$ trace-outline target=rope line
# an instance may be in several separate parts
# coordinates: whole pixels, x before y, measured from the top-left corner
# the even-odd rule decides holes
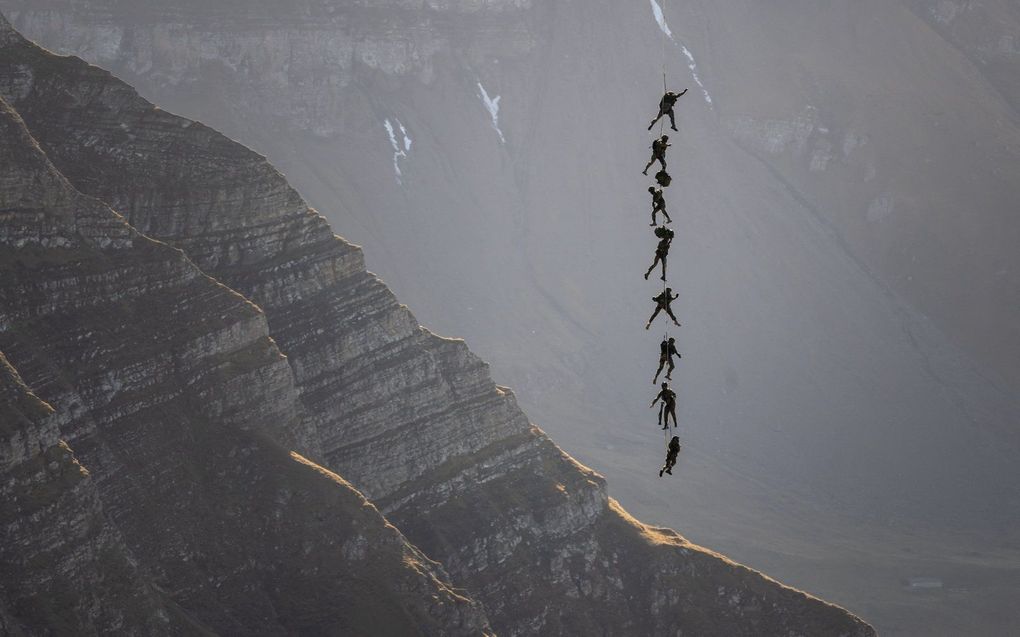
[[[663,96],[668,92],[667,73],[666,40],[667,36],[660,27],[661,61],[663,88]],[[668,452],[671,431],[668,421],[668,413],[665,402],[661,402],[659,411],[660,421],[663,427],[664,445]],[[665,271],[665,262],[659,265],[663,270],[662,293],[663,301],[670,310],[662,320],[671,320],[670,315],[672,311],[667,291],[668,285]],[[659,139],[664,133],[665,117],[659,116]],[[667,322],[663,334],[663,341],[668,343],[669,335],[669,327]],[[661,9],[664,21],[666,6],[666,0],[661,0]],[[661,156],[665,157],[666,152],[664,148]],[[663,228],[666,224],[663,219]],[[665,355],[669,356],[668,349]],[[664,165],[660,170],[665,170]]]

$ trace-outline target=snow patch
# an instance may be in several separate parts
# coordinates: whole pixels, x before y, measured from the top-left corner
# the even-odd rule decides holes
[[[497,95],[492,99],[480,81],[477,84],[480,92],[479,96],[489,113],[491,118],[493,128],[497,133],[500,139],[501,143],[505,144],[506,140],[499,126],[498,118],[499,108],[499,104],[501,96]]]
[[[403,139],[404,149],[405,153],[409,152],[412,144],[412,140],[409,136],[407,131],[403,124],[397,119],[397,123],[400,129]]]
[[[712,105],[713,103],[712,99],[707,89],[701,80],[697,71],[697,65],[691,52],[684,45],[680,45],[683,53],[688,60],[688,67],[696,84],[701,88],[704,98],[707,104]]]
[[[655,0],[650,0],[651,5],[654,17],[658,25],[662,31],[670,40],[675,45],[680,47],[683,54],[687,59],[687,65],[695,82],[702,91],[705,102],[711,106],[714,104],[712,98],[697,72],[697,66],[693,55],[685,45],[676,41],[667,23],[661,5]]]
[[[663,33],[673,41],[673,37],[672,34],[667,24],[661,7],[656,0],[650,0],[655,19]]]
[[[399,120],[395,118],[397,126],[396,129],[388,118],[384,122],[384,126],[388,134],[389,140],[394,151],[393,158],[393,162],[396,179],[398,184],[402,185],[402,172],[400,168],[400,158],[407,158],[412,144],[412,140],[403,124]],[[397,137],[396,132],[398,127],[402,137],[402,143]]]

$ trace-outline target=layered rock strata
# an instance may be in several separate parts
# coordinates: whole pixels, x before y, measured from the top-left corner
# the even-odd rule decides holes
[[[202,273],[181,251],[141,235],[100,201],[77,193],[51,165],[14,111],[0,103],[0,266],[0,348],[28,384],[56,410],[4,391],[4,499],[5,564],[8,546],[16,553],[15,568],[0,573],[6,614],[33,634],[122,631],[142,633],[210,631],[231,634],[486,634],[489,624],[477,604],[451,588],[441,569],[412,546],[348,482],[290,450],[302,416],[290,367],[269,336],[264,313],[248,300]],[[173,624],[132,577],[132,562],[103,548],[118,536],[84,516],[98,517],[97,501],[84,490],[89,484],[135,560],[186,621]],[[74,591],[48,600],[25,601],[25,579],[58,581]],[[46,604],[62,605],[65,598],[73,602],[63,615],[47,610]],[[5,364],[5,386],[24,391]],[[77,453],[78,466],[57,434]],[[2,33],[0,45],[11,44],[10,32]]]
[[[0,498],[0,537],[0,633],[7,635],[31,635],[46,627],[57,633],[111,633],[164,634],[187,623],[167,609],[148,582],[144,580],[118,532],[105,516],[92,477],[60,438],[61,416],[31,392],[4,355],[0,353]]]
[[[66,33],[86,58],[109,67],[130,49],[133,72],[156,75],[160,81],[188,95],[202,93],[192,73],[196,67],[210,68],[221,82],[259,97],[244,104],[222,101],[218,107],[240,115],[253,109],[282,128],[296,125],[321,137],[343,133],[335,115],[362,98],[353,91],[359,79],[371,74],[404,75],[429,83],[436,73],[436,61],[454,51],[472,61],[517,55],[534,46],[532,0],[486,0],[482,2],[407,2],[400,0],[366,3],[306,2],[300,6],[270,2],[225,1],[197,6],[167,7],[172,19],[160,25],[132,19],[129,28],[119,21],[126,16],[142,17],[145,10],[132,1],[104,0],[99,2],[42,4],[15,2],[6,7],[15,21],[23,17],[23,27],[32,31],[54,29]],[[316,94],[296,104],[287,88],[299,86]],[[219,33],[241,26],[245,34],[227,41]],[[172,43],[183,34],[190,43],[181,49]],[[81,28],[80,21],[95,24],[99,29]]]
[[[340,239],[261,157],[195,123],[158,110],[104,72],[73,59],[55,57],[27,43],[12,41],[5,47],[0,68],[0,93],[13,101],[49,156],[77,187],[114,205],[141,231],[181,248],[206,272],[246,295],[265,310],[273,339],[287,355],[305,412],[314,424],[313,445],[325,465],[347,477],[484,604],[500,634],[796,634],[869,635],[872,630],[850,614],[689,544],[672,532],[644,527],[625,514],[607,495],[603,480],[562,453],[519,409],[511,392],[492,383],[484,364],[461,341],[440,338],[424,330],[378,279],[365,271],[360,250]]]

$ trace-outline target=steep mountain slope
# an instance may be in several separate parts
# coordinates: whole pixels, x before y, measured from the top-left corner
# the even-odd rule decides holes
[[[836,230],[853,254],[974,356],[1015,392],[1020,391],[1020,282],[1020,225],[1015,214],[1020,197],[1020,116],[1010,84],[1016,81],[989,51],[983,64],[970,44],[971,57],[950,45],[930,26],[980,33],[990,39],[1016,31],[1019,10],[994,1],[972,10],[953,2],[845,2],[827,6],[790,0],[767,6],[748,3],[746,10],[730,16],[724,29],[710,23],[702,37],[713,46],[713,69],[721,80],[714,87],[721,123],[750,153],[761,158]],[[914,7],[931,22],[922,21],[904,5]]]
[[[986,85],[953,47],[929,28],[951,13],[957,26],[944,37],[964,38],[964,21],[983,11],[1004,35],[1011,31],[996,3],[909,2],[832,3],[663,2],[674,41],[663,44],[651,3],[600,2],[579,7],[560,1],[359,5],[322,1],[282,4],[159,2],[2,0],[17,24],[45,44],[111,67],[161,104],[199,118],[263,151],[342,234],[365,245],[376,269],[428,325],[465,336],[557,441],[608,477],[618,498],[641,518],[682,528],[687,536],[715,544],[899,628],[934,634],[1000,631],[1018,618],[984,611],[1020,590],[1020,543],[1014,522],[1020,506],[1014,463],[1020,410],[1015,391],[992,377],[1010,376],[1016,357],[1015,226],[1002,202],[1015,202],[1015,124],[1001,98],[1008,72]],[[649,488],[661,454],[648,413],[656,345],[641,328],[651,296],[639,277],[655,244],[644,228],[646,136],[639,124],[654,111],[664,50],[671,83],[689,85],[672,159],[677,180],[668,197],[680,230],[670,268],[682,297],[684,363],[677,375],[686,443],[679,486]],[[932,571],[960,585],[929,600],[903,588],[901,580]],[[1012,59],[1008,52],[987,58],[1002,66]]]
[[[378,279],[364,271],[360,250],[336,237],[263,158],[197,124],[156,109],[112,76],[79,60],[54,56],[10,35],[0,57],[0,93],[15,104],[49,156],[75,185],[116,205],[140,230],[185,249],[205,271],[246,294],[265,310],[272,337],[285,352],[324,463],[348,477],[485,605],[500,634],[658,634],[675,631],[729,635],[796,634],[870,635],[874,631],[852,615],[686,542],[672,531],[649,528],[628,517],[606,494],[603,479],[566,456],[526,419],[509,391],[492,383],[483,364],[459,341],[439,338],[424,330]]]
[[[68,447],[59,440],[59,418],[51,407],[30,392],[6,358],[0,354],[0,473],[4,478],[0,492],[4,505],[0,510],[0,597],[0,633],[13,636],[37,634],[45,625],[62,634],[79,633],[165,634],[188,625],[179,617],[169,614],[153,588],[142,578],[121,537],[105,517],[91,476],[77,461]]]
[[[979,3],[950,0],[910,0],[905,4],[937,32],[955,45],[966,55],[1012,106],[1014,111],[1020,111],[1020,35],[1020,7],[1008,0],[990,0]]]
[[[14,111],[0,101],[0,186],[0,264],[0,349],[56,411],[21,395],[7,363],[3,411],[25,419],[3,422],[18,429],[5,445],[4,484],[13,499],[5,499],[3,557],[13,567],[0,573],[4,613],[31,634],[124,631],[145,634],[164,632],[403,634],[485,634],[488,624],[478,605],[451,589],[440,569],[409,544],[346,481],[279,445],[292,440],[293,422],[302,420],[289,366],[269,337],[263,313],[244,298],[201,273],[180,251],[141,236],[101,202],[78,193],[53,169]],[[171,621],[134,574],[135,560],[187,621]],[[0,46],[5,53],[19,40],[3,25]],[[93,486],[117,532],[104,528]],[[74,446],[80,466],[56,435]],[[117,549],[122,534],[132,557]],[[33,593],[55,593],[53,598],[26,599]]]

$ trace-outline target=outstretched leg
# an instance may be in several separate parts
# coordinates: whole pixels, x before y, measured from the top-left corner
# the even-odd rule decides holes
[[[646,325],[646,330],[649,329],[652,322],[657,316],[662,309],[663,309],[661,305],[657,305],[657,306]]]
[[[670,356],[668,359],[668,367],[666,375],[666,380],[671,380],[671,374],[675,367],[672,357]],[[659,368],[661,372],[662,367],[661,362]],[[659,375],[657,373],[656,377]]]
[[[647,175],[647,172],[649,168],[653,165],[657,158],[653,155],[652,157],[646,165],[643,171],[643,174]]]
[[[651,130],[655,124],[659,121],[659,119],[665,115],[660,108],[660,111],[656,117],[652,120],[647,130]]]
[[[670,405],[666,410],[664,421],[665,429],[669,424],[670,416],[672,417],[673,427],[677,427],[677,422],[675,410],[675,405]]]
[[[653,262],[644,275],[645,280],[647,280],[650,274],[654,269],[656,265],[660,263],[660,256],[657,252]]]
[[[675,125],[675,121],[673,108],[672,110],[671,108],[668,112],[671,127],[673,131],[677,131],[678,130]]]
[[[662,371],[664,366],[666,363],[666,358],[660,357],[659,365],[655,375],[653,379],[653,384],[657,384],[659,375]],[[669,373],[667,371],[667,379]]]
[[[679,328],[681,325],[679,321],[678,321],[672,311],[671,307],[667,305],[665,309],[668,315]],[[654,319],[654,314],[653,317]]]
[[[668,451],[665,463],[659,471],[659,477],[662,477],[663,473],[666,472],[672,475],[671,470],[675,463],[675,460]]]
[[[661,278],[662,282],[667,280],[666,275],[667,257],[662,255],[661,260],[657,255],[656,260],[661,262],[661,269],[662,273]],[[654,262],[653,267],[654,269]],[[647,274],[646,277],[647,280]]]
[[[671,219],[663,206],[653,207],[652,216],[652,222],[651,226],[657,226],[657,215],[660,211],[665,218],[667,223],[671,223]]]

